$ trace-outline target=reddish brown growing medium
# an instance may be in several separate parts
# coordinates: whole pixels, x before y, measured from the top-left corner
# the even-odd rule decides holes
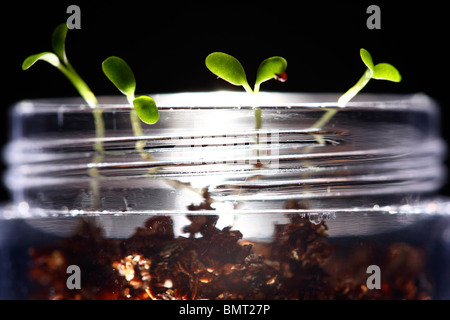
[[[424,254],[422,250],[402,243],[395,243],[385,247],[363,246],[343,254],[335,255],[336,246],[327,243],[327,228],[325,222],[313,225],[306,216],[290,215],[290,223],[275,226],[273,243],[254,243],[243,240],[241,232],[227,227],[221,230],[216,227],[217,215],[189,215],[191,224],[185,227],[186,237],[175,237],[172,220],[166,216],[152,217],[128,239],[122,240],[105,238],[99,229],[85,222],[79,234],[51,247],[31,249],[33,263],[29,273],[38,287],[31,298],[51,299],[300,299],[428,299],[431,288],[428,281],[424,283]],[[366,268],[376,258],[383,272],[383,281],[381,290],[369,290],[366,286]],[[66,286],[66,267],[73,264],[78,265],[82,273],[80,290],[69,290]]]

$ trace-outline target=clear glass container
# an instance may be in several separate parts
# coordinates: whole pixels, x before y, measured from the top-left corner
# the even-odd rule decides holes
[[[130,118],[132,110],[123,97],[101,97],[99,107],[105,128],[104,135],[96,132],[93,111],[79,99],[36,100],[19,102],[12,109],[12,136],[3,153],[8,169],[3,180],[11,193],[12,202],[2,207],[0,215],[0,298],[39,299],[439,299],[450,298],[450,219],[450,202],[435,194],[445,182],[446,172],[443,163],[446,147],[439,133],[439,109],[433,100],[424,95],[361,95],[340,110],[323,128],[311,129],[327,108],[336,108],[337,94],[264,93],[256,100],[246,93],[215,92],[152,95],[160,108],[160,120],[153,126],[142,124],[142,135],[135,135]],[[255,105],[261,109],[261,127],[256,129]]]

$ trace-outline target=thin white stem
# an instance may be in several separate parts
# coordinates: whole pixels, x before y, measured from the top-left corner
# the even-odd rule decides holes
[[[58,64],[58,69],[66,76],[89,106],[93,109],[93,113],[96,137],[99,140],[94,143],[94,149],[96,153],[91,161],[96,164],[99,163],[103,160],[103,153],[104,151],[102,139],[105,135],[105,126],[101,109],[97,108],[98,102],[95,96],[87,85],[77,73],[73,67],[68,63],[68,69],[61,64]],[[98,178],[101,176],[98,169],[96,167],[88,169],[88,175],[92,178],[90,181],[90,188],[92,192],[92,207],[98,210],[101,208],[100,193],[100,186]]]
[[[338,102],[338,106],[342,108],[343,107],[345,107],[348,102],[361,91],[370,80],[372,78],[373,72],[372,70],[368,68],[358,82],[344,94],[339,98]]]
[[[372,70],[368,68],[363,75],[356,84],[340,97],[337,103],[339,108],[345,107],[347,103],[361,91],[370,80],[373,74]],[[311,126],[312,129],[323,128],[336,114],[339,110],[334,108],[335,109],[326,109],[327,111],[322,117]]]

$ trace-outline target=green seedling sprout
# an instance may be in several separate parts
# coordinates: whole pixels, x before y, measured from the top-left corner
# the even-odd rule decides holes
[[[93,163],[100,163],[103,158],[103,144],[101,140],[105,134],[105,127],[101,109],[97,108],[98,102],[95,96],[87,85],[78,74],[67,58],[65,47],[65,41],[68,30],[66,23],[58,25],[53,32],[51,40],[52,48],[54,52],[43,52],[31,55],[24,60],[22,66],[22,70],[27,70],[38,61],[44,61],[55,67],[63,73],[77,90],[80,95],[90,107],[93,111],[95,126],[96,137],[98,141],[94,142],[94,149],[96,152],[93,159]],[[93,207],[98,208],[100,203],[99,190],[99,185],[97,180],[91,180],[90,184],[93,194]],[[97,168],[93,167],[88,170],[89,177],[99,177],[100,175]]]
[[[215,52],[208,55],[205,61],[207,68],[213,73],[224,80],[236,86],[241,86],[249,93],[258,96],[261,83],[271,79],[275,79],[282,82],[286,81],[287,77],[285,71],[287,67],[287,62],[284,58],[277,56],[271,57],[263,61],[258,68],[254,89],[252,90],[248,83],[244,69],[239,61],[231,55],[220,52]],[[261,112],[260,108],[255,107],[256,129],[260,129],[261,125]]]
[[[53,52],[43,52],[31,55],[24,60],[22,66],[22,70],[27,70],[38,61],[45,61],[58,69],[65,75],[86,102],[93,110],[95,122],[96,136],[98,138],[103,138],[105,129],[101,110],[97,108],[98,102],[95,96],[87,85],[78,74],[68,60],[65,49],[65,41],[68,30],[66,23],[58,25],[53,32],[51,40],[52,44]],[[94,149],[99,152],[103,152],[103,147],[101,142],[95,142]]]
[[[394,82],[400,82],[402,78],[398,70],[390,64],[386,63],[381,63],[374,65],[371,54],[366,49],[362,48],[360,50],[360,55],[363,62],[367,68],[363,75],[356,84],[339,98],[337,104],[339,108],[345,107],[349,101],[357,95],[367,84],[371,79],[386,80]],[[338,111],[338,108],[327,109],[327,111],[311,128],[315,129],[320,128],[327,124]],[[319,140],[323,143],[322,139]]]
[[[137,136],[143,136],[143,131],[139,119],[148,124],[153,124],[157,122],[159,118],[158,110],[155,101],[149,96],[144,95],[135,97],[136,81],[132,70],[128,64],[121,58],[116,56],[112,56],[103,61],[102,66],[103,71],[109,80],[116,86],[119,91],[125,95],[129,103],[133,108],[130,113],[130,117],[134,134]],[[136,144],[136,149],[142,151],[145,146],[145,141],[138,141]],[[141,154],[144,158],[149,158],[148,155]]]
[[[52,47],[55,52],[43,52],[29,56],[24,61],[22,65],[22,69],[25,70],[29,68],[40,60],[45,61],[57,68],[66,76],[86,102],[91,108],[95,108],[98,103],[96,98],[90,89],[77,73],[68,60],[65,51],[65,40],[68,29],[66,24],[60,24],[54,31],[52,35]]]

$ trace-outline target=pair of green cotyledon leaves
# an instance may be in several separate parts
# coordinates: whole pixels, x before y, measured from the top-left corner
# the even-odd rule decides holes
[[[266,59],[258,67],[254,89],[252,90],[248,83],[244,69],[239,61],[232,56],[221,52],[214,52],[207,56],[205,63],[208,69],[217,76],[237,86],[243,86],[246,91],[258,95],[261,83],[271,79],[276,79],[283,82],[287,79],[285,71],[287,67],[287,62],[284,58],[277,56]],[[146,95],[135,97],[136,83],[134,75],[128,64],[121,58],[113,56],[106,59],[102,64],[102,69],[108,78],[127,98],[129,102],[135,109],[140,119],[145,123],[152,124],[158,122],[159,114],[155,101],[150,97]],[[72,83],[91,108],[95,108],[98,103],[96,98],[90,89],[77,73],[68,60],[65,50],[65,40],[68,30],[66,24],[60,24],[52,34],[52,45],[54,52],[44,52],[32,55],[24,60],[22,69],[26,70],[39,60],[46,61],[60,70]],[[401,76],[397,69],[388,63],[380,63],[375,65],[369,52],[361,48],[360,55],[362,60],[367,67],[366,71],[359,81],[338,100],[338,106],[343,107],[372,79],[382,79],[397,82],[401,81]]]
[[[250,93],[257,94],[259,93],[260,84],[266,81],[274,78],[284,82],[287,78],[285,71],[287,67],[287,61],[282,57],[277,56],[266,59],[258,67],[254,89],[252,90],[248,83],[244,69],[239,61],[232,56],[221,52],[214,52],[207,56],[205,63],[208,69],[217,76],[237,86],[243,86],[246,91]]]
[[[149,124],[153,124],[157,122],[159,118],[158,110],[155,101],[150,97],[146,95],[135,97],[136,81],[133,72],[127,63],[121,58],[113,56],[103,61],[102,68],[105,74],[112,83],[126,96],[128,101],[134,108],[140,119],[144,122]],[[52,47],[54,52],[43,52],[32,55],[25,59],[22,65],[23,70],[30,68],[34,63],[40,60],[45,61],[59,69],[70,81],[91,108],[95,108],[98,104],[97,99],[90,89],[77,73],[68,60],[65,50],[65,41],[68,29],[66,24],[60,24],[54,31],[52,35]]]

